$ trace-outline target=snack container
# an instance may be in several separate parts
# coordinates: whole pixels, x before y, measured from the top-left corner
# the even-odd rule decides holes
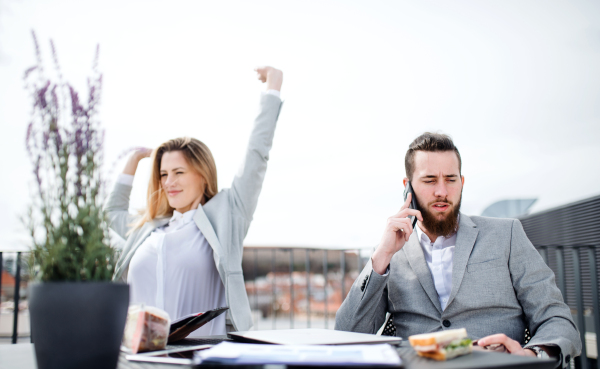
[[[131,305],[128,310],[128,314],[126,322],[122,345],[134,354],[141,352],[165,349],[170,329],[170,318],[167,312],[155,307],[147,306],[143,305]]]

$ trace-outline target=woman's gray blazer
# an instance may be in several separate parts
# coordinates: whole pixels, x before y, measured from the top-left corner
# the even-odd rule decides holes
[[[226,291],[226,298],[229,309],[227,317],[227,331],[236,330],[249,330],[253,324],[242,272],[243,241],[247,233],[255,211],[265,175],[276,124],[282,104],[280,98],[269,94],[263,94],[260,101],[260,112],[255,121],[243,164],[233,181],[231,188],[222,190],[204,205],[199,207],[194,216],[194,220],[213,250],[214,260]],[[105,207],[109,221],[110,228],[127,240],[117,262],[113,279],[126,281],[129,264],[134,254],[138,248],[154,229],[168,223],[169,218],[154,219],[127,235],[135,219],[128,211],[131,186],[117,183],[108,197]]]

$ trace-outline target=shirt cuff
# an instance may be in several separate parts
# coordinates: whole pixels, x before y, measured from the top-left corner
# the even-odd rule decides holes
[[[134,176],[132,175],[122,173],[118,175],[116,182],[124,185],[132,186],[134,178]]]
[[[280,92],[281,91],[271,89],[264,92],[262,93],[265,94],[273,95],[281,99]]]
[[[381,275],[374,270],[372,270],[372,272],[383,277],[387,277],[389,273],[390,269],[389,264],[388,266],[383,274],[381,274]]]

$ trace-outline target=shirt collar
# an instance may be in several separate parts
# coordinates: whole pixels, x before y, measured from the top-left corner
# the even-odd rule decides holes
[[[432,243],[428,236],[427,236],[419,226],[418,222],[414,224],[417,226],[415,228],[419,242],[422,245],[429,245],[429,247]],[[446,240],[450,240],[454,239],[455,240],[457,232],[456,232],[451,235],[447,237],[447,238],[443,236],[439,236],[438,239],[440,239],[443,245],[446,246],[445,243]],[[460,213],[457,218],[457,224],[461,223],[460,222]],[[436,242],[438,242],[437,240],[436,238]],[[451,243],[454,244],[454,242]]]
[[[197,209],[193,209],[183,213],[183,214],[175,210],[172,217],[169,221],[169,224],[178,223],[182,223],[183,225],[187,224],[193,220],[193,217]]]
[[[427,241],[425,242],[430,243],[429,237],[422,231],[417,221],[415,224],[415,229],[419,243],[422,243],[422,241]]]

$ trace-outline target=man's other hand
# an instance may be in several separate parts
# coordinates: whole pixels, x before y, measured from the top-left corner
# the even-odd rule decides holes
[[[413,231],[412,225],[409,216],[415,216],[421,221],[423,221],[420,211],[409,208],[413,194],[409,193],[405,202],[398,213],[388,218],[384,233],[380,242],[372,257],[372,262],[373,270],[380,275],[384,274],[394,254],[400,250],[409,239]]]
[[[496,335],[491,335],[478,340],[477,345],[483,348],[487,346],[496,345],[503,345],[510,354],[525,356],[538,357],[534,351],[527,349],[523,349],[520,343],[508,337],[504,334],[494,334]]]

